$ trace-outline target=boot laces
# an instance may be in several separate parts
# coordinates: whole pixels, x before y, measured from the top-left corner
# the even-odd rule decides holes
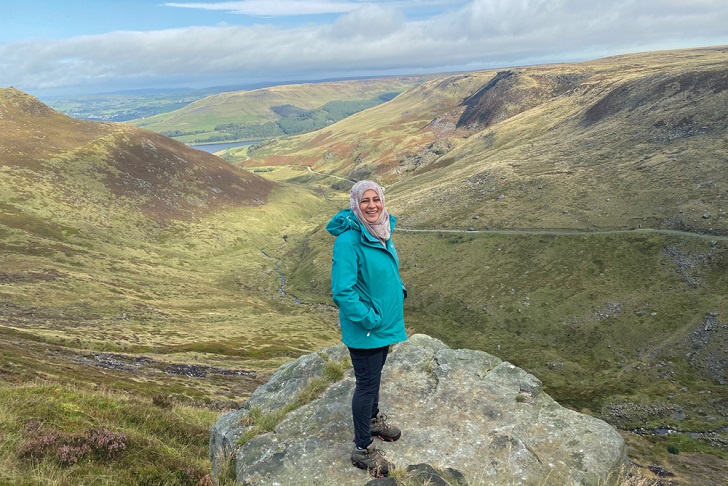
[[[389,466],[389,462],[384,456],[386,455],[386,451],[376,448],[366,453],[373,462],[379,467],[385,465]]]
[[[386,414],[380,414],[377,418],[376,423],[382,427],[383,429],[387,430],[391,428],[391,425],[387,422],[388,418]]]

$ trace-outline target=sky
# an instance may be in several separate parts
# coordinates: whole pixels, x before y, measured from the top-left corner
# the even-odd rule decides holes
[[[0,88],[12,86],[36,96],[86,94],[132,89],[202,87],[354,77],[467,71],[549,63],[585,61],[620,54],[659,50],[728,45],[728,0],[279,0],[199,1],[119,0],[3,0],[0,10]]]

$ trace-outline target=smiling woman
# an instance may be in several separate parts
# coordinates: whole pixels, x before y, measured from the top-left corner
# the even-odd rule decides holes
[[[365,191],[359,203],[359,209],[366,221],[371,224],[376,223],[379,219],[383,209],[381,198],[378,195],[374,190],[370,189],[370,190]]]
[[[391,239],[396,219],[386,212],[383,189],[371,181],[360,181],[353,186],[350,193],[350,208],[339,212],[327,225],[327,230],[336,237],[333,250],[331,282],[333,299],[338,308],[343,343],[348,347],[355,373],[356,385],[352,400],[352,410],[355,446],[351,454],[352,464],[367,470],[375,477],[385,477],[393,467],[375,446],[372,436],[387,441],[396,441],[401,435],[401,431],[386,421],[386,415],[379,413],[379,392],[383,367],[386,361],[390,345],[406,340],[403,309],[405,293],[399,272],[399,259]]]

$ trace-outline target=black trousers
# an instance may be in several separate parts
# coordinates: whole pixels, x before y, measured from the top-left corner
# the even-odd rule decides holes
[[[379,412],[379,393],[382,370],[388,354],[389,346],[372,349],[361,349],[349,348],[350,355],[354,370],[356,381],[356,385],[352,400],[352,414],[354,426],[355,442],[357,447],[366,448],[372,441],[370,431],[371,419],[376,417]]]

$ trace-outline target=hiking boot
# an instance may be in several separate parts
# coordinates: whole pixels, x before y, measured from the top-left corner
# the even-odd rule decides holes
[[[380,438],[381,440],[390,442],[398,440],[401,435],[401,430],[387,422],[387,416],[384,414],[379,414],[376,418],[372,418],[370,427],[371,435]]]
[[[365,450],[360,450],[355,446],[351,454],[352,464],[362,469],[367,469],[370,475],[376,478],[383,478],[388,476],[390,471],[394,469],[395,465],[384,458],[384,452],[375,448],[373,439],[369,446]]]

